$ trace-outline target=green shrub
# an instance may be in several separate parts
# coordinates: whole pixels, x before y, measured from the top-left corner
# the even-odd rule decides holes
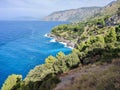
[[[33,81],[32,82],[40,81],[48,75],[48,74],[53,73],[54,73],[53,69],[52,64],[42,64],[44,65],[37,66],[32,70],[29,72],[25,79],[26,83],[27,82]]]
[[[114,28],[111,28],[109,31],[108,35],[105,37],[105,42],[108,43],[113,43],[117,40],[116,37],[117,36]]]
[[[2,87],[2,90],[11,90],[13,86],[20,82],[22,80],[22,76],[21,75],[17,75],[13,74],[14,75],[11,75],[7,78]]]
[[[75,67],[78,66],[79,62],[80,64],[80,61],[77,55],[77,54],[72,53],[72,54],[67,55],[61,58],[59,58],[59,60],[54,63],[53,67],[56,74],[62,73],[67,71],[70,70],[70,69]]]
[[[53,64],[56,60],[56,58],[52,56],[48,56],[50,57],[46,58],[45,63],[48,64]]]
[[[116,30],[117,37],[117,41],[120,41],[120,25],[118,26],[117,26],[115,30]]]
[[[65,57],[65,54],[63,52],[59,52],[56,56],[56,57],[58,60],[61,59]]]
[[[68,71],[69,69],[66,64],[65,59],[66,61],[66,57],[63,58],[58,60],[53,64],[54,71],[57,75],[58,74]]]
[[[104,18],[99,18],[101,19],[97,19],[96,22],[97,25],[101,25],[102,28],[103,26],[104,28],[105,24]]]
[[[80,62],[80,61],[77,54],[73,53],[67,56],[65,61],[67,65],[67,67],[71,68],[70,69],[78,66]]]

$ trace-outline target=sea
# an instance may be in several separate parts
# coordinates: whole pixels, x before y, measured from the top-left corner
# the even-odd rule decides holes
[[[68,23],[69,22],[56,22],[38,21],[0,21],[0,87],[1,89],[2,85],[8,76],[12,74],[20,74],[23,76],[23,80],[25,77],[29,72],[32,69],[37,65],[40,65],[45,63],[45,59],[50,55],[56,56],[57,53],[61,51],[67,54],[71,53],[71,49],[67,47],[63,44],[58,42],[55,42],[53,38],[50,38],[46,36],[47,34],[51,32],[52,28],[56,27],[55,26]]]

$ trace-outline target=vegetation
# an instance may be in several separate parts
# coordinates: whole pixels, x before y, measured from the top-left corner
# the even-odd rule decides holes
[[[117,41],[120,41],[120,25],[116,27],[116,31],[117,37]]]
[[[58,58],[56,59],[61,59],[65,57],[65,54],[63,52],[59,52],[56,57]]]
[[[18,82],[19,84],[22,79],[22,76],[21,75],[17,75],[13,74],[14,75],[10,75],[5,82],[2,87],[2,90],[11,90],[15,84],[16,85]]]
[[[46,64],[53,64],[56,60],[56,58],[52,56],[49,56],[45,61]]]
[[[65,38],[66,40],[70,40],[74,42],[77,40],[74,40],[78,38],[77,37],[81,35],[83,33],[85,25],[85,23],[80,23],[76,24],[71,24],[61,25],[56,27],[52,29],[52,34],[56,35],[56,36]]]

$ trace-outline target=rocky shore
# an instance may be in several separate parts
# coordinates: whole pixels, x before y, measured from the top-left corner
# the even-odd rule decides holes
[[[59,42],[64,44],[68,47],[72,49],[75,47],[75,43],[71,42],[73,41],[67,40],[65,38],[53,35],[54,34],[49,33],[48,35],[47,33],[47,37],[49,37],[54,38],[56,42]]]

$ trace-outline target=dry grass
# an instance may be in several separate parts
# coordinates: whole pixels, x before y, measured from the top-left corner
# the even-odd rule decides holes
[[[58,87],[53,90],[120,90],[120,59],[114,59],[112,62],[112,64],[106,64],[106,63],[102,65],[90,65],[85,67],[81,69],[78,69],[72,70],[72,75],[71,72],[68,72],[67,75],[63,76],[63,80],[64,79],[62,83],[61,81],[61,84],[58,84]],[[70,79],[72,80],[68,80],[70,81],[66,83],[64,81],[67,77],[70,77],[70,75],[72,76],[76,76]],[[76,73],[80,74],[78,76],[76,75],[77,76],[73,75]],[[63,82],[64,85],[62,85]]]
[[[114,59],[112,63],[114,64],[109,68],[109,69],[102,72],[96,73],[90,73],[90,72],[86,74],[74,79],[72,82],[72,83],[69,88],[65,89],[66,90],[120,90],[120,59]]]

